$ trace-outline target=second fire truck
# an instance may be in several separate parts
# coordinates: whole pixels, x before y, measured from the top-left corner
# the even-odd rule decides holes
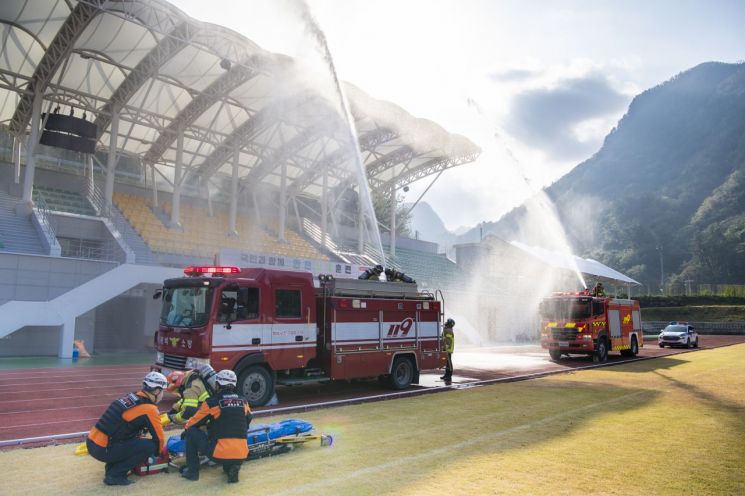
[[[173,370],[195,369],[204,364],[211,364],[216,370],[233,369],[238,376],[238,388],[253,406],[259,406],[271,401],[277,384],[297,384],[311,380],[333,380],[378,377],[397,390],[418,382],[420,371],[445,366],[446,355],[441,349],[441,302],[430,293],[419,292],[415,284],[335,278],[322,275],[316,280],[311,273],[257,268],[215,267],[188,267],[183,277],[166,280],[161,293],[163,304],[159,328],[155,336],[157,355],[155,369],[167,373]]]
[[[643,345],[642,323],[639,302],[634,300],[591,295],[588,291],[574,293],[557,293],[543,300],[540,305],[541,325],[541,346],[549,351],[552,360],[559,360],[562,355],[577,354],[590,354],[595,362],[606,362],[609,351],[618,351],[625,356],[635,356]]]

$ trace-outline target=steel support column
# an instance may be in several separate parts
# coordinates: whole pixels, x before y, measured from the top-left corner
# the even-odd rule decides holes
[[[234,145],[232,171],[231,179],[230,198],[229,221],[229,229],[228,236],[237,236],[238,234],[236,226],[237,212],[239,172],[240,146],[237,141]]]
[[[282,160],[281,167],[280,189],[279,206],[279,219],[278,236],[279,240],[283,242],[286,241],[285,236],[286,211],[287,209],[287,162]]]
[[[179,130],[177,138],[177,144],[175,165],[173,191],[172,198],[172,207],[170,223],[170,228],[180,228],[180,197],[182,188],[183,164],[183,143],[184,139],[183,134],[183,130]]]
[[[23,188],[22,201],[17,208],[17,212],[24,215],[30,213],[33,206],[32,196],[35,170],[35,155],[36,147],[39,141],[39,132],[41,109],[43,98],[43,92],[37,92],[34,97],[32,109],[31,122],[31,128],[27,143],[27,157]]]
[[[14,172],[14,183],[19,185],[20,181],[21,149],[22,145],[20,140],[14,134],[13,139],[13,150]]]
[[[104,195],[105,208],[107,209],[106,216],[110,215],[110,211],[112,204],[115,176],[115,171],[117,163],[118,130],[119,126],[119,108],[114,106],[111,118],[110,141],[109,146]]]
[[[158,194],[156,180],[156,175],[155,164],[150,164],[151,171],[152,185],[153,189],[152,194],[152,207],[154,208],[158,207]]]
[[[202,187],[204,196],[207,204],[208,214],[209,217],[213,217],[214,215],[212,202],[209,185],[209,180],[202,176],[201,181],[200,180]]]
[[[327,246],[328,228],[328,169],[324,167],[322,181],[321,212],[321,244],[325,247]]]

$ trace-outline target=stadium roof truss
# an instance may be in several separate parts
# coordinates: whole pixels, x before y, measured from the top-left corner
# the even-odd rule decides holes
[[[466,138],[449,133],[431,121],[415,118],[391,103],[375,100],[350,84],[344,85],[356,129],[361,157],[356,157],[356,148],[348,146],[351,134],[337,103],[323,96],[328,93],[308,86],[292,58],[265,51],[250,40],[227,28],[197,21],[163,0],[3,0],[0,4],[0,32],[3,42],[0,57],[0,123],[21,143],[38,134],[40,113],[69,112],[96,122],[96,146],[138,157],[178,190],[188,176],[211,180],[217,175],[237,180],[241,189],[251,191],[258,185],[285,185],[288,197],[301,196],[319,197],[327,188],[341,189],[352,182],[348,162],[362,159],[371,187],[388,193],[425,177],[476,160],[481,150]],[[34,117],[34,105],[40,94],[39,109]]]

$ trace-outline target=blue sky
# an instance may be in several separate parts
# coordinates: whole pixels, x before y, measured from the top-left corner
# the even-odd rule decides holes
[[[478,162],[447,171],[425,196],[450,229],[494,220],[539,187],[550,183],[598,150],[604,136],[617,123],[636,94],[704,61],[745,61],[745,1],[639,0],[598,1],[432,0],[308,0],[309,9],[325,32],[338,74],[375,98],[392,101],[416,116],[431,119],[448,130],[468,136],[485,150]],[[176,5],[194,18],[225,25],[247,36],[265,48],[297,57],[307,54],[308,43],[293,0],[171,0]],[[413,201],[430,183],[425,179],[414,185],[405,198]]]

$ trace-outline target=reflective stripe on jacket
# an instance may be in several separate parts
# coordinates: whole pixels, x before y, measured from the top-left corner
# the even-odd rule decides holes
[[[200,404],[210,397],[210,394],[202,379],[196,373],[192,372],[189,377],[185,378],[184,385],[179,390],[179,395],[183,398],[172,407],[177,411],[173,419],[176,423],[183,424],[197,412]]]
[[[443,332],[443,351],[450,353],[454,353],[454,332],[452,328],[446,327]]]

